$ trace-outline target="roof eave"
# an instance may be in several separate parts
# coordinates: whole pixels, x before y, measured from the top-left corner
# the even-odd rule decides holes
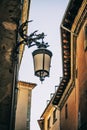
[[[71,52],[70,47],[70,38],[71,28],[75,18],[81,5],[83,0],[79,0],[79,3],[78,0],[70,0],[70,1],[65,12],[63,19],[60,26],[61,30],[61,39],[62,51],[63,71],[63,78],[61,82],[60,83],[58,90],[56,92],[54,99],[52,103],[54,104],[52,105],[58,105],[59,102],[65,90],[67,85],[70,80],[71,76],[71,61],[70,63],[71,59],[71,55],[70,50]],[[76,4],[78,1],[78,5]],[[76,5],[76,9],[75,7]]]

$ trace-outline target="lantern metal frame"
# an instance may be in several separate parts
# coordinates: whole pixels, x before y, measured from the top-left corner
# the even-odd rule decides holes
[[[40,55],[41,53],[42,57],[42,68],[38,70],[33,69],[35,70],[35,75],[40,78],[41,83],[42,82],[42,80],[43,82],[45,77],[49,77],[49,71],[45,69],[45,66],[46,62],[45,64],[46,60],[45,62],[46,56],[47,54],[50,58],[51,60],[52,55],[51,51],[47,50],[49,49],[44,48],[40,48],[36,50],[32,53],[33,57],[37,55]],[[34,66],[35,66],[35,65],[34,64]],[[49,67],[50,69],[50,66]]]
[[[32,19],[31,21],[27,21],[23,23],[23,24],[19,26],[18,31],[19,35],[22,39],[20,42],[18,41],[15,47],[15,53],[14,57],[17,61],[17,54],[19,54],[19,46],[22,44],[29,46],[27,47],[29,48],[33,46],[37,46],[38,49],[36,50],[32,53],[33,57],[38,54],[42,53],[44,57],[45,53],[46,54],[50,57],[51,60],[52,52],[45,48],[49,47],[48,43],[45,43],[44,40],[43,40],[46,35],[42,32],[41,34],[37,34],[38,30],[36,30],[28,36],[26,33],[26,30],[29,22],[32,22]],[[45,78],[46,77],[48,76],[49,78],[49,71],[45,70],[44,69],[44,65],[42,70],[35,71],[35,75],[40,78],[41,83]],[[47,73],[45,75],[41,73]],[[44,59],[43,61],[43,66],[44,64]],[[39,76],[38,73],[38,72],[40,72]],[[50,70],[50,65],[49,68]]]

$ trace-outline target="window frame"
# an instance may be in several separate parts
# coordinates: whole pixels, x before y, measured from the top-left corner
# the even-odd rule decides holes
[[[49,130],[51,127],[51,117],[49,117],[47,121],[47,130]]]
[[[53,112],[53,125],[57,120],[57,107]]]
[[[65,107],[65,119],[69,118],[68,117],[68,104],[66,104]]]

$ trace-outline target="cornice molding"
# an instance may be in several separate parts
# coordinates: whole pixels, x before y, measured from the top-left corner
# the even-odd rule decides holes
[[[23,81],[19,81],[18,84],[18,89],[27,89],[32,90],[36,85],[37,84],[25,82]]]
[[[87,0],[84,0],[81,7],[79,8],[78,15],[76,17],[72,26],[72,29],[71,30],[76,33],[78,34],[79,32],[80,27],[82,23],[83,23],[86,18],[87,20]]]

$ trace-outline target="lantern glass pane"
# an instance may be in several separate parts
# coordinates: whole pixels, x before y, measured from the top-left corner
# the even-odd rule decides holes
[[[51,59],[49,55],[47,54],[45,54],[45,58],[44,65],[44,69],[49,72],[50,67],[50,63]]]
[[[42,70],[43,68],[43,54],[38,54],[34,56],[34,63],[35,71]]]

